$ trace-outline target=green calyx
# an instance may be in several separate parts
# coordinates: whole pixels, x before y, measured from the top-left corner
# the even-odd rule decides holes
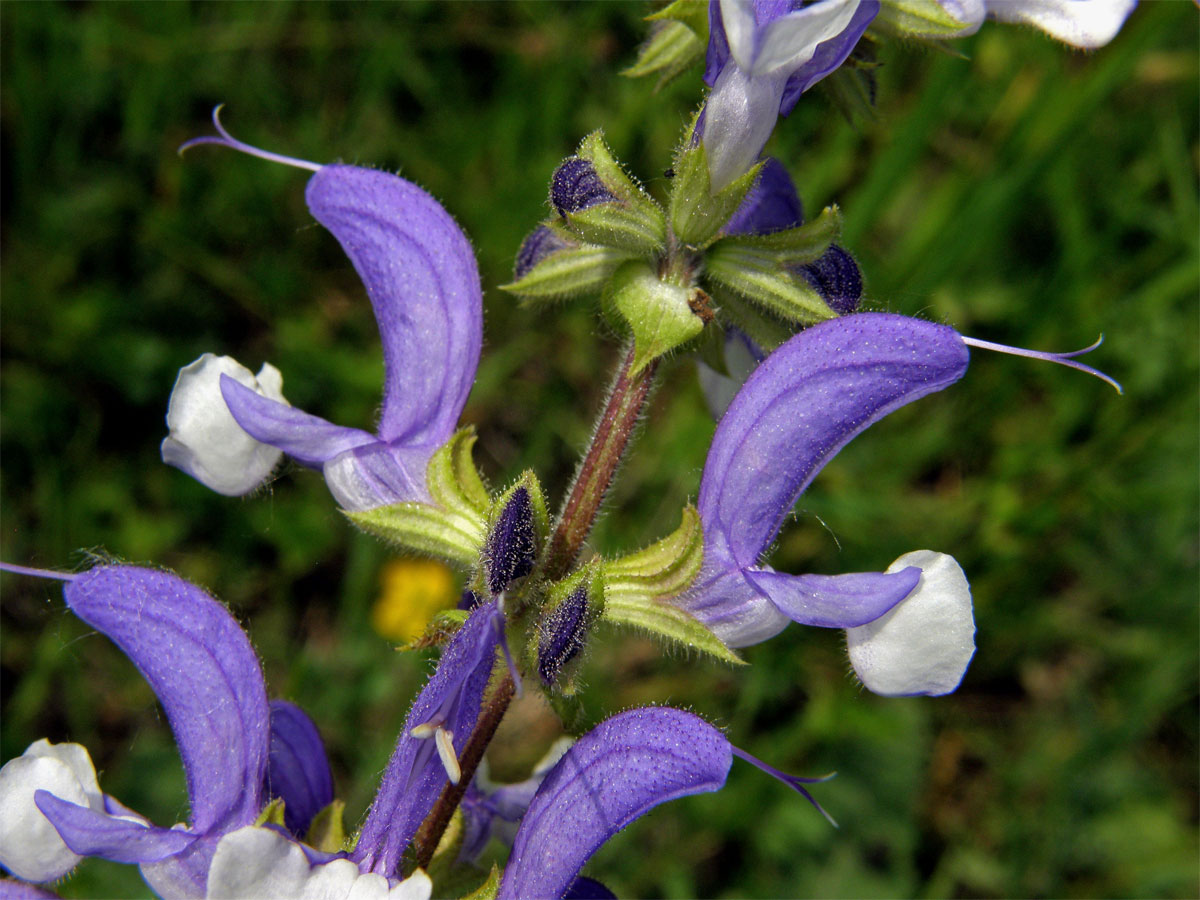
[[[281,827],[285,827],[285,803],[282,797],[276,797],[269,802],[262,810],[259,814],[254,823],[255,826],[274,825]]]
[[[709,250],[709,259],[713,256],[733,262],[742,257],[758,262],[769,262],[780,268],[812,263],[821,257],[841,234],[842,218],[839,208],[835,205],[824,209],[816,218],[800,226],[760,235],[732,235],[723,237]]]
[[[693,248],[703,249],[715,240],[724,226],[734,214],[757,179],[762,167],[760,163],[716,194],[712,193],[706,152],[702,141],[691,146],[689,139],[676,157],[668,213],[672,230],[680,241]]]
[[[469,615],[469,610],[447,609],[434,614],[422,634],[407,644],[397,648],[404,651],[422,650],[440,646],[444,644],[462,627]]]
[[[636,553],[604,564],[605,595],[604,620],[618,625],[637,628],[673,643],[735,665],[743,664],[741,658],[706,627],[687,612],[671,604],[671,599],[688,588],[700,571],[703,560],[703,530],[696,507],[689,506],[684,509],[680,526],[669,536]]]
[[[662,208],[625,171],[604,142],[602,131],[595,131],[580,143],[576,156],[590,163],[600,180],[615,199],[567,213],[565,217],[566,226],[585,242],[648,256],[663,251],[666,243],[666,223]]]
[[[537,478],[531,470],[526,470],[516,481],[499,495],[492,504],[487,517],[487,537],[482,549],[482,566],[475,579],[477,592],[484,596],[495,596],[505,592],[532,573],[536,567],[549,533],[549,516],[543,491]],[[514,605],[519,607],[519,596],[514,596]]]
[[[486,514],[489,504],[488,494],[470,456],[476,438],[473,427],[461,429],[435,453],[428,464],[426,475],[427,487],[435,504],[408,502],[345,514],[357,527],[400,547],[447,559],[468,567],[475,565],[486,534]]]
[[[625,264],[615,273],[609,287],[611,303],[633,332],[635,352],[631,375],[641,371],[647,364],[699,336],[705,325],[712,317],[707,296],[699,288],[680,284],[673,278],[661,278],[648,262],[634,261]]]

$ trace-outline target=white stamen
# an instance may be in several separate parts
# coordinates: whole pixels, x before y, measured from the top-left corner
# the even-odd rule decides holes
[[[1080,350],[1063,353],[1056,353],[1030,350],[959,335],[968,346],[1007,354],[1048,361],[1081,371],[1103,380],[1123,395],[1123,387],[1114,379],[1097,369],[1075,361],[1074,357],[1088,353],[1100,346],[1103,341],[1103,333],[1094,344]]]
[[[444,718],[439,715],[429,720],[410,729],[409,733],[412,738],[420,740],[429,738],[434,736],[436,731],[444,723]]]
[[[439,726],[436,730],[434,736],[438,753],[449,780],[453,784],[458,784],[461,778],[461,770],[452,744],[453,734],[449,731]]]

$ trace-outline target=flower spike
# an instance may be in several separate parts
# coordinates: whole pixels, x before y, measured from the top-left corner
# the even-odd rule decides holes
[[[1062,353],[1055,353],[1043,351],[1036,351],[962,336],[963,342],[969,346],[1007,354],[1043,360],[1063,365],[1087,373],[1104,381],[1110,385],[1120,394],[1124,393],[1122,385],[1110,376],[1090,366],[1074,361],[1074,357],[1086,354],[1096,349],[1103,343],[1104,336],[1102,333],[1093,344],[1083,349]]]
[[[181,155],[187,150],[197,145],[210,144],[221,146],[256,157],[290,166],[316,172],[323,166],[308,161],[260,149],[235,139],[223,126],[219,117],[224,104],[219,104],[213,109],[212,120],[220,136],[201,136],[187,141],[179,147],[177,152]]]

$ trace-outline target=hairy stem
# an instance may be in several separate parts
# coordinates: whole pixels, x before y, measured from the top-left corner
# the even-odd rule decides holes
[[[605,495],[613,479],[647,398],[657,366],[657,360],[651,362],[636,374],[631,374],[635,348],[631,345],[626,353],[587,452],[580,465],[570,492],[549,543],[543,574],[549,580],[557,580],[567,574],[575,561],[594,523]]]
[[[623,359],[586,455],[581,462],[573,485],[548,546],[542,573],[547,580],[557,580],[568,574],[590,532],[648,396],[657,365],[655,360],[635,374],[631,374],[635,351],[631,344]],[[428,866],[446,829],[514,696],[514,681],[506,672],[485,700],[480,716],[459,760],[461,775],[458,783],[446,786],[414,838],[413,845],[416,865],[423,868]]]
[[[446,829],[468,786],[514,695],[514,683],[507,671],[485,701],[480,716],[459,760],[461,776],[457,784],[447,784],[430,813],[418,830],[413,842],[416,864],[420,868],[427,868]]]

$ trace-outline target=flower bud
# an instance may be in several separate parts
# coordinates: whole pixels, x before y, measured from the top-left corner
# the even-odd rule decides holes
[[[498,596],[508,589],[513,582],[530,574],[536,564],[548,527],[548,516],[540,487],[532,473],[526,472],[518,482],[498,499],[493,509],[492,522],[483,550],[486,587],[492,596]]]
[[[861,299],[863,287],[861,271],[851,254],[837,245],[831,245],[825,253],[814,262],[801,267],[798,271],[836,313],[842,315],[855,312]]]
[[[551,203],[562,216],[602,203],[614,201],[618,199],[604,184],[594,165],[590,161],[577,157],[570,157],[561,164],[552,176],[550,192]]]
[[[548,226],[541,225],[526,237],[519,248],[514,265],[514,280],[519,280],[527,274],[539,263],[554,253],[574,246]]]
[[[559,682],[568,666],[576,660],[585,645],[588,633],[599,619],[603,609],[603,586],[598,566],[591,566],[550,588],[537,629],[536,660],[537,670],[545,686],[550,687]]]

